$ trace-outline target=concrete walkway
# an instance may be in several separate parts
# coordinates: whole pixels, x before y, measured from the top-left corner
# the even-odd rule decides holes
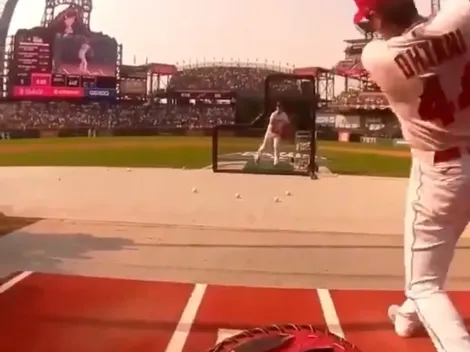
[[[400,289],[403,283],[401,233],[406,180],[354,177],[327,177],[317,181],[296,177],[215,174],[208,171],[137,169],[132,170],[97,168],[2,168],[0,172],[0,211],[7,215],[41,217],[47,219],[0,239],[0,276],[19,270],[99,276],[257,286]],[[464,238],[454,264],[451,287],[461,289],[470,287],[467,271],[470,248],[470,239]],[[273,201],[274,196],[281,198],[279,203]],[[234,197],[239,192],[241,199]]]
[[[401,234],[403,225],[404,197],[407,179],[331,176],[315,181],[302,177],[218,174],[206,170],[194,171],[163,169],[137,169],[75,168],[0,168],[0,211],[10,215],[77,220],[86,220],[221,227],[235,229],[302,231],[361,233],[378,235],[383,234]],[[279,203],[272,201],[276,197],[281,198]],[[192,193],[192,188],[197,188],[199,193]],[[286,191],[292,192],[292,196],[285,196]],[[236,192],[241,195],[241,200],[235,197]]]

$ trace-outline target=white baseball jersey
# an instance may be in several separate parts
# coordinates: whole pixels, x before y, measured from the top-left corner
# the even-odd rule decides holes
[[[282,125],[289,123],[289,120],[287,114],[283,112],[276,110],[271,115],[269,119],[269,125],[268,123],[267,133],[271,133],[278,134],[281,132]]]
[[[84,60],[86,60],[86,55],[90,48],[90,45],[85,43],[83,43],[78,53],[78,55],[79,59]]]
[[[456,146],[470,145],[470,0],[447,0],[444,4],[442,10],[434,17],[416,25],[400,36],[389,39],[372,41],[363,49],[362,60],[364,68],[370,73],[371,79],[377,83],[387,97],[392,109],[400,121],[404,137],[413,148],[429,151],[441,150]]]

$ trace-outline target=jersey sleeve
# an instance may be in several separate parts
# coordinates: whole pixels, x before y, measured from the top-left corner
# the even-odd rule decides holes
[[[275,118],[275,114],[274,112],[272,113],[271,114],[269,118],[269,124],[272,124],[274,122]]]
[[[389,48],[385,41],[378,40],[370,42],[363,50],[362,57],[362,63],[365,70],[369,73],[370,77],[381,89],[386,95],[395,95],[402,91],[406,83],[406,79],[394,61],[394,53]]]

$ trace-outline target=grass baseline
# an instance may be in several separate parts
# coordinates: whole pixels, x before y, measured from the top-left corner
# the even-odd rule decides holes
[[[199,169],[206,167],[211,163],[211,137],[199,137],[157,136],[155,137],[114,137],[80,138],[25,139],[0,141],[0,166],[98,166],[121,167],[157,167]],[[327,142],[319,141],[319,155],[328,159],[327,167],[333,172],[339,174],[403,177],[409,176],[410,160],[406,148],[394,147],[386,147],[379,145],[355,143]],[[226,153],[255,151],[262,139],[258,138],[245,138],[223,137],[219,142],[219,153]]]

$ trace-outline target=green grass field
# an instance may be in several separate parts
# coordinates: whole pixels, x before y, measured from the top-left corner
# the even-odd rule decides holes
[[[160,167],[196,169],[206,167],[211,164],[211,138],[207,137],[118,137],[89,139],[85,138],[63,138],[24,140],[14,140],[0,141],[0,166],[98,166],[121,167]],[[344,174],[403,177],[408,176],[410,159],[406,148],[388,147],[365,144],[330,142],[319,142],[319,155],[328,159],[326,166],[335,173]],[[221,154],[238,152],[255,151],[260,142],[259,138],[224,138],[220,143],[219,150]]]

